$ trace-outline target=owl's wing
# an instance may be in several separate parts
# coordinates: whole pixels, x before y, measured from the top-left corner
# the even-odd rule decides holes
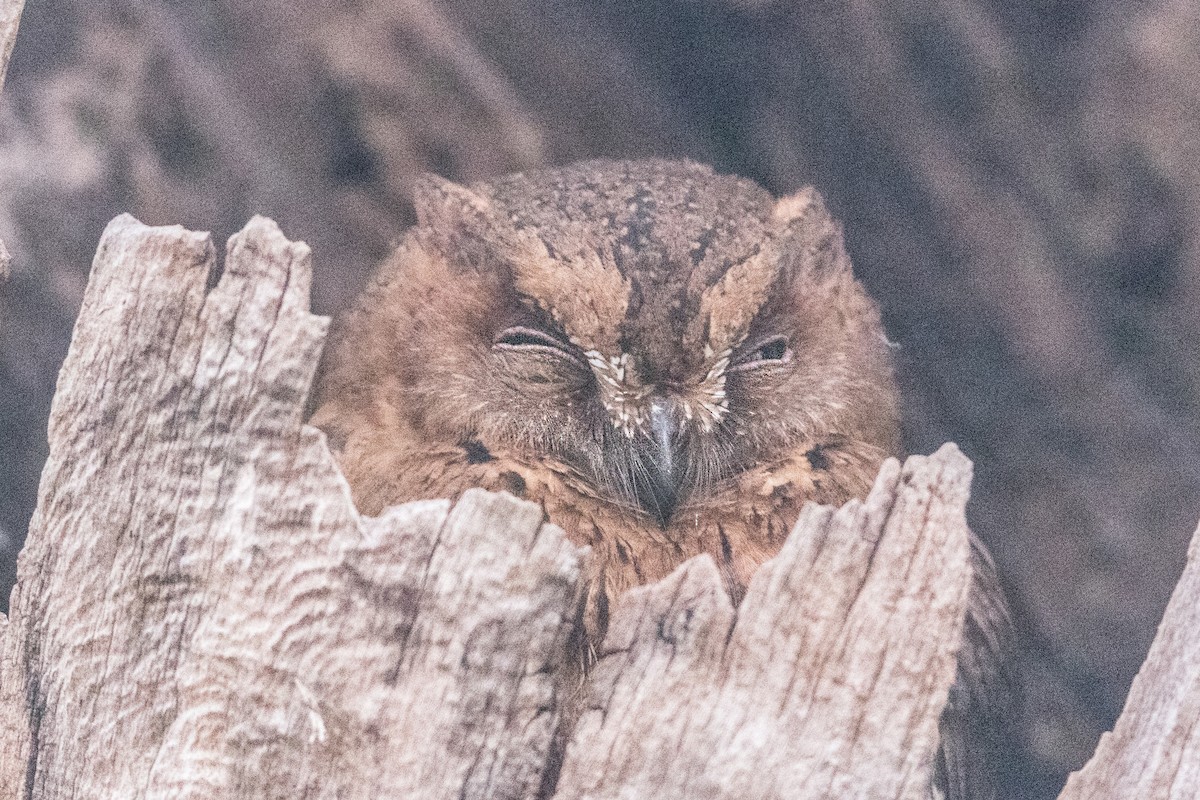
[[[970,593],[958,663],[958,673],[940,722],[941,746],[937,768],[937,784],[946,800],[993,800],[996,794],[996,771],[999,760],[1004,721],[1008,718],[1016,687],[1009,669],[1008,653],[1012,639],[1012,624],[990,555],[972,533],[971,546],[974,578]]]

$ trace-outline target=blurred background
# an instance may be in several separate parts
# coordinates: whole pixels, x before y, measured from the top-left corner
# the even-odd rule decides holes
[[[220,242],[259,212],[314,248],[314,310],[329,315],[344,306],[413,217],[408,195],[414,176],[427,169],[459,181],[595,156],[683,156],[756,179],[777,194],[814,184],[843,222],[857,273],[881,304],[899,354],[910,451],[925,453],[952,439],[977,463],[969,521],[992,550],[1013,604],[1022,643],[1017,663],[1028,689],[1012,733],[1011,798],[1051,798],[1117,716],[1180,571],[1200,510],[1200,12],[1190,2],[1096,0],[858,0],[849,4],[738,1],[319,0],[28,0],[0,108],[0,234],[14,257],[13,276],[0,290],[0,597],[7,599],[17,552],[35,503],[51,397],[99,236],[108,220],[126,210],[145,222],[211,230]]]

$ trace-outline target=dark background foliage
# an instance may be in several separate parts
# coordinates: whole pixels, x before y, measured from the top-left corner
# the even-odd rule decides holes
[[[701,0],[546,0],[361,0],[353,2],[258,0],[29,0],[0,109],[0,235],[14,255],[14,276],[0,291],[0,588],[7,597],[19,544],[34,506],[49,404],[98,237],[109,218],[128,210],[147,223],[211,230],[221,241],[258,212],[315,249],[315,310],[331,314],[344,305],[413,215],[407,196],[414,176],[428,169],[461,181],[592,156],[682,155],[757,179],[777,194],[815,184],[842,220],[857,273],[880,301],[900,358],[910,451],[927,452],[953,439],[977,462],[970,523],[992,549],[1016,611],[1027,700],[1014,723],[1011,796],[1050,798],[1118,713],[1178,574],[1200,510],[1200,188],[1200,93],[1200,15],[1188,3],[1056,0],[868,0],[852,4]]]

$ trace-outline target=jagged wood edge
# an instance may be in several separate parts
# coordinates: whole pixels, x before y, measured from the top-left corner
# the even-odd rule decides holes
[[[734,612],[710,558],[693,559],[665,581],[628,593],[619,604],[590,688],[589,709],[581,719],[568,752],[558,796],[572,798],[663,797],[926,798],[937,740],[937,720],[952,681],[970,578],[968,535],[964,515],[971,474],[970,463],[950,444],[933,456],[886,463],[866,503],[852,502],[840,509],[806,506],[783,551],[756,574],[741,608]]]
[[[8,64],[15,41],[20,19],[24,5],[24,0],[0,0],[0,89],[3,88]]]
[[[15,41],[20,19],[24,4],[24,0],[0,0],[0,94],[2,92],[5,81],[8,64]],[[8,277],[10,266],[10,257],[4,242],[0,239],[0,282]],[[0,621],[0,636],[3,636],[3,623]]]
[[[258,217],[230,241],[224,272],[218,277],[210,238],[178,228],[149,228],[124,215],[111,223],[101,242],[52,410],[50,449],[0,652],[0,796],[47,797],[533,797],[540,787],[558,717],[552,676],[575,612],[579,553],[534,505],[482,492],[469,493],[451,510],[446,502],[406,504],[375,520],[360,520],[320,433],[300,423],[327,322],[308,313],[309,249],[286,241],[273,222]]]
[[[226,270],[217,280],[210,240],[177,227],[150,229],[125,216],[114,221],[102,241],[51,417],[52,450],[12,606],[14,620],[0,656],[0,705],[17,724],[0,736],[0,787],[26,788],[33,797],[73,792],[135,796],[325,796],[420,791],[423,796],[530,797],[543,773],[558,706],[550,679],[573,606],[577,555],[534,506],[480,492],[467,496],[451,514],[439,503],[404,505],[377,521],[360,521],[319,434],[300,425],[300,416],[325,324],[308,313],[308,248],[287,242],[269,220],[255,219],[230,244]],[[926,790],[937,716],[951,678],[968,578],[963,512],[970,466],[951,446],[931,458],[888,464],[866,504],[807,509],[782,554],[759,573],[736,616],[710,559],[693,560],[666,581],[628,595],[618,610],[556,796],[599,796],[636,791],[723,791],[722,797],[782,789],[920,798]],[[90,698],[89,717],[63,719],[80,696]],[[646,760],[647,742],[673,744]]]
[[[1196,530],[1189,548],[1187,563],[1164,614],[1148,656],[1132,684],[1126,703],[1113,731],[1103,734],[1092,759],[1081,769],[1070,776],[1059,800],[1094,800],[1134,798],[1141,800],[1188,800],[1200,796],[1200,530]]]

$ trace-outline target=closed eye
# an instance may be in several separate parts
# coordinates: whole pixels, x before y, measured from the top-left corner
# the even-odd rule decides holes
[[[728,372],[739,372],[769,366],[775,366],[791,362],[793,354],[788,345],[788,338],[779,334],[758,341],[750,348],[745,351],[745,355],[738,359],[728,368]]]
[[[496,338],[492,347],[497,350],[537,353],[567,358],[582,365],[585,363],[570,344],[547,332],[522,326],[505,329]]]

